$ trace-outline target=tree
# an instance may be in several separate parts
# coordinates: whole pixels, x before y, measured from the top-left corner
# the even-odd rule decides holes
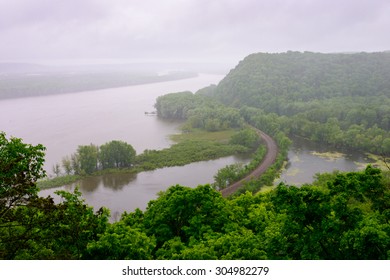
[[[53,165],[52,169],[54,174],[58,177],[59,176],[61,172],[60,166],[57,162],[55,165]]]
[[[22,139],[16,138],[7,139],[3,131],[0,135],[0,259],[13,258],[16,256],[16,252],[22,247],[30,246],[34,238],[37,238],[37,230],[33,229],[36,221],[43,219],[42,215],[39,215],[36,207],[28,207],[31,205],[45,206],[54,203],[49,199],[38,198],[38,188],[36,184],[37,180],[45,176],[45,172],[43,168],[45,148],[41,145],[32,145],[23,143]]]
[[[236,164],[228,165],[218,170],[217,174],[215,175],[214,176],[214,187],[218,190],[222,189],[227,187],[228,185],[233,183],[239,179],[239,175],[242,174],[243,168],[243,164],[241,163],[234,163]]]
[[[72,172],[72,163],[68,156],[67,156],[62,159],[62,165],[66,174],[66,175],[70,175]]]
[[[98,235],[104,232],[108,221],[108,211],[102,208],[94,215],[92,207],[86,206],[80,197],[81,193],[76,190],[73,194],[63,191],[57,192],[64,201],[56,205],[51,197],[43,198],[38,196],[37,180],[46,176],[43,168],[45,148],[41,145],[35,146],[23,143],[21,139],[15,138],[7,139],[4,133],[0,133],[0,259],[78,259],[84,257],[88,243],[96,239]]]
[[[71,168],[73,169],[74,173],[74,174],[79,175],[81,174],[80,163],[79,155],[76,153],[75,153],[71,155]]]
[[[81,197],[81,192],[76,188],[73,193],[62,191],[55,192],[62,198],[63,202],[57,205],[53,212],[53,219],[50,224],[49,230],[44,238],[51,241],[48,247],[55,252],[55,258],[60,259],[75,259],[90,258],[87,253],[87,244],[98,239],[98,236],[104,233],[108,224],[109,210],[103,207],[101,208],[95,213],[93,207],[86,205],[84,200]]]
[[[98,166],[98,152],[99,148],[96,146],[92,144],[88,145],[78,147],[77,151],[79,166],[81,173],[91,174],[93,172],[97,170]]]
[[[221,194],[212,189],[209,185],[199,186],[194,189],[177,185],[163,192],[158,199],[150,202],[144,216],[144,223],[147,234],[156,236],[157,248],[159,248],[167,241],[178,236],[183,242],[187,242],[191,238],[200,238],[205,232],[212,231],[221,231],[228,223],[228,218],[229,212],[226,206],[226,201],[222,198]]]
[[[99,155],[99,159],[102,165],[103,169],[108,168],[117,168],[130,167],[134,163],[136,152],[133,147],[129,144],[123,141],[114,140],[101,146],[100,147]]]
[[[99,235],[105,232],[108,221],[109,211],[103,208],[94,213],[92,207],[87,206],[81,198],[81,194],[77,189],[72,193],[61,191],[56,192],[61,198],[62,202],[55,204],[52,198],[45,198],[39,197],[32,200],[26,206],[19,206],[13,209],[13,220],[5,226],[0,227],[0,259],[75,259],[88,258],[87,251],[87,244],[98,239]]]
[[[129,227],[131,226],[126,225],[124,221],[120,221],[108,226],[107,230],[102,234],[100,236],[98,240],[89,243],[87,248],[88,252],[87,257],[91,259],[116,260],[143,260],[152,259],[152,252],[155,246],[155,241],[154,237],[148,237],[144,232],[139,229]]]
[[[385,138],[387,139],[384,139],[382,146],[382,150],[384,155],[389,156],[390,156],[390,138]]]
[[[41,145],[37,145],[35,146],[23,143],[21,139],[17,138],[13,138],[7,139],[3,131],[0,135],[0,220],[6,216],[12,208],[21,205],[25,205],[31,199],[37,197],[38,189],[36,185],[37,180],[45,176],[45,172],[43,169],[45,148]]]
[[[253,149],[259,142],[259,138],[257,134],[254,130],[247,128],[242,130],[231,136],[230,142],[231,144],[235,144],[242,145],[248,148]]]

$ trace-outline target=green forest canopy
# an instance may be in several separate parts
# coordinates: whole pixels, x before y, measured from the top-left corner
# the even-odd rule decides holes
[[[218,85],[199,91],[217,99],[227,105],[243,109],[243,115],[247,121],[262,128],[270,133],[274,130],[283,131],[290,135],[296,135],[337,147],[342,147],[380,154],[390,154],[390,53],[325,54],[306,52],[289,52],[277,54],[260,53],[250,55],[238,64]]]

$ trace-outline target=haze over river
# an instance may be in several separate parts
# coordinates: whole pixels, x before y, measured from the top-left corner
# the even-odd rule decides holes
[[[0,100],[0,131],[5,131],[7,137],[14,136],[23,139],[24,143],[42,144],[47,148],[45,168],[50,175],[54,163],[60,163],[62,158],[75,152],[79,145],[87,145],[91,143],[100,145],[112,140],[121,140],[131,144],[139,154],[146,149],[162,149],[168,147],[172,144],[168,136],[179,132],[180,123],[161,120],[155,116],[146,116],[145,112],[154,111],[154,104],[157,97],[168,93],[188,90],[194,92],[213,83],[217,84],[223,77],[222,75],[208,75],[202,74],[195,78],[125,87],[48,96]],[[127,174],[112,174],[84,179],[80,184],[80,189],[86,202],[97,209],[102,206],[110,207],[113,218],[117,219],[122,211],[131,211],[138,207],[144,210],[148,201],[156,197],[158,192],[167,188],[172,185],[178,184],[194,187],[200,184],[212,183],[214,174],[223,166],[239,161],[244,163],[249,160],[232,156],[216,160],[196,163],[180,167],[165,168],[132,176]],[[290,155],[291,165],[282,176],[283,181],[295,183],[288,171],[298,167],[300,175],[304,174],[304,178],[299,177],[299,181],[310,182],[316,172],[336,169],[353,170],[359,168],[355,163],[356,158],[342,157],[342,167],[336,162],[325,168],[330,163],[316,156],[314,165],[309,162],[310,170],[304,170],[300,167],[295,166],[299,161],[294,157],[300,150],[295,150]],[[41,191],[42,196],[52,195],[58,188]],[[75,185],[63,187],[62,189],[72,190]],[[306,161],[313,160],[306,157]],[[307,149],[301,149],[304,153]]]
[[[41,143],[47,148],[45,168],[50,174],[54,163],[60,163],[64,156],[74,153],[79,145],[87,145],[91,143],[100,145],[112,140],[122,140],[131,144],[139,154],[146,149],[162,149],[171,145],[168,135],[178,132],[179,123],[168,122],[159,119],[155,116],[145,116],[145,112],[154,111],[154,105],[157,97],[168,93],[188,90],[194,92],[213,83],[217,83],[224,77],[220,75],[200,75],[195,78],[125,87],[37,97],[0,100],[0,130],[5,131],[7,135],[21,138],[27,143],[36,144]]]
[[[141,153],[146,149],[162,149],[168,147],[173,143],[169,138],[170,134],[180,133],[179,129],[180,123],[161,120],[154,115],[146,116],[145,112],[155,111],[154,106],[157,97],[171,92],[188,91],[195,91],[213,83],[217,83],[224,77],[220,75],[208,75],[202,74],[195,78],[118,88],[37,97],[0,100],[0,131],[5,131],[7,137],[14,136],[23,139],[24,143],[42,144],[47,148],[46,153],[45,169],[51,175],[53,165],[61,162],[62,158],[75,152],[79,145],[87,145],[91,143],[100,145],[112,140],[120,140],[128,142],[136,149],[137,153]],[[166,168],[149,172],[144,172],[134,176],[123,174],[108,175],[84,179],[80,184],[80,189],[87,203],[97,208],[105,206],[111,209],[112,215],[116,217],[125,210],[130,211],[138,207],[144,210],[148,201],[156,197],[156,193],[174,184],[180,184],[194,187],[200,184],[213,183],[213,177],[217,170],[226,165],[239,161],[247,162],[249,160],[231,156],[226,158],[179,167]],[[42,196],[52,195],[58,188],[41,191]],[[74,186],[68,186],[61,189],[73,190]]]

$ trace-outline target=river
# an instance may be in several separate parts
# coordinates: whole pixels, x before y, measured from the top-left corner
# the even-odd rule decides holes
[[[112,140],[121,140],[130,143],[139,154],[146,149],[162,149],[168,147],[173,143],[168,136],[179,132],[180,123],[161,120],[153,115],[145,115],[145,112],[153,111],[156,98],[167,93],[190,90],[194,92],[211,84],[216,84],[224,77],[220,75],[210,75],[202,74],[195,78],[126,87],[47,96],[0,100],[0,130],[6,132],[7,137],[14,136],[23,139],[24,143],[42,144],[46,147],[45,168],[50,175],[53,165],[60,162],[63,157],[74,153],[79,145],[85,145],[92,143],[99,145]],[[200,184],[212,183],[214,175],[218,169],[230,164],[240,161],[246,163],[248,159],[231,156],[216,160],[190,164],[185,166],[167,168],[141,173],[135,176],[124,174],[107,175],[85,179],[78,185],[85,201],[96,209],[105,206],[110,209],[114,220],[124,211],[131,211],[137,208],[145,209],[148,201],[156,197],[158,192],[167,188],[172,185],[179,184],[194,187]],[[73,190],[75,185],[41,191],[42,196],[53,195],[54,191],[61,189]]]
[[[171,146],[169,135],[179,132],[180,123],[161,120],[155,116],[148,116],[143,113],[155,110],[153,106],[157,97],[166,93],[190,90],[195,91],[211,84],[216,84],[224,77],[220,75],[208,75],[202,74],[195,78],[134,86],[39,97],[0,100],[0,130],[6,132],[7,136],[22,138],[25,143],[43,144],[46,148],[45,168],[50,175],[54,163],[60,163],[64,156],[74,153],[78,146],[93,143],[99,145],[112,140],[121,140],[130,143],[139,154],[146,149],[162,149]],[[165,168],[148,172],[143,172],[134,176],[123,174],[106,175],[86,179],[79,183],[79,187],[85,201],[96,209],[105,206],[111,210],[112,220],[117,220],[124,211],[132,211],[136,208],[145,209],[149,200],[157,197],[158,192],[176,184],[194,187],[200,184],[212,183],[214,175],[218,169],[236,162],[247,162],[248,158],[240,158],[232,156],[211,161],[193,163],[185,166]],[[314,147],[306,142],[295,141],[289,153],[289,163],[279,180],[291,184],[311,183],[314,173],[331,171],[335,169],[348,171],[358,169],[360,165],[355,162],[365,162],[365,159],[358,155],[351,156],[347,154],[335,159],[326,158],[313,154],[313,150],[322,152],[321,147]],[[42,196],[52,195],[57,189],[73,190],[75,185],[41,191]]]
[[[125,141],[132,145],[139,154],[146,149],[160,149],[169,147],[172,143],[167,136],[178,132],[179,123],[161,120],[155,116],[145,116],[145,112],[154,111],[154,105],[157,97],[166,93],[190,90],[194,92],[213,83],[217,83],[224,77],[220,75],[208,75],[202,74],[195,78],[125,87],[37,97],[0,100],[0,130],[5,131],[8,137],[12,135],[23,139],[25,143],[42,144],[47,148],[45,160],[45,168],[50,174],[54,164],[60,163],[63,157],[74,153],[79,145],[87,145],[91,143],[100,145],[112,140],[120,140]]]

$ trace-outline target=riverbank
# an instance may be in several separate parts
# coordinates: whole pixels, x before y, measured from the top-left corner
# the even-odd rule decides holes
[[[150,72],[139,72],[127,70],[99,70],[77,71],[71,69],[61,72],[40,72],[35,74],[23,73],[13,73],[5,75],[0,78],[0,100],[5,99],[10,99],[30,97],[55,95],[62,94],[75,93],[132,86],[174,81],[197,77],[198,73],[188,72],[174,72],[163,75],[149,71]]]
[[[229,139],[238,131],[233,129],[215,132],[208,132],[201,130],[195,130],[190,132],[173,135],[170,137],[177,143],[168,148],[160,150],[146,150],[141,154],[137,155],[134,166],[130,168],[115,168],[101,170],[85,175],[68,175],[60,176],[44,180],[38,182],[38,186],[41,190],[45,189],[54,188],[79,182],[81,180],[91,177],[95,177],[110,174],[137,174],[141,172],[154,170],[166,167],[178,166],[182,166],[190,163],[211,160],[228,156],[247,153],[248,149],[242,145],[230,144]]]

